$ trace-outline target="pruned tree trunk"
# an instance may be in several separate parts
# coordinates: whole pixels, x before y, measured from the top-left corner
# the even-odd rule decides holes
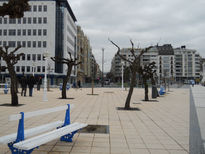
[[[129,92],[127,98],[126,97],[125,109],[129,109],[130,107],[131,95],[132,97],[133,90],[135,86],[136,82],[136,70],[134,70],[132,71],[132,75],[131,82]]]
[[[12,66],[8,66],[8,70],[10,75],[11,81],[11,89],[10,87],[11,93],[11,102],[12,106],[17,106],[18,105],[18,101],[17,88],[17,81],[16,74],[14,70],[14,67]]]
[[[148,88],[147,79],[143,79],[145,92],[145,101],[149,101],[148,92]]]
[[[67,72],[67,74],[65,78],[63,80],[62,93],[62,99],[66,99],[67,98],[66,93],[67,84],[70,78],[71,70],[72,72],[72,67],[67,68],[69,69]]]

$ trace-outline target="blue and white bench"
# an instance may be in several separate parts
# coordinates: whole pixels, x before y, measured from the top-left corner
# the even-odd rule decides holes
[[[7,94],[8,92],[8,84],[6,83],[0,83],[0,90],[4,91],[4,94]]]
[[[160,93],[160,95],[164,95],[166,92],[164,88],[165,87],[160,87],[159,95]]]
[[[20,114],[12,115],[10,116],[9,120],[11,121],[15,120],[19,120],[18,129],[17,133],[12,134],[1,137],[0,138],[0,143],[4,144],[8,144],[8,146],[13,154],[30,154],[34,149],[39,147],[41,145],[49,142],[56,139],[60,138],[61,141],[72,142],[72,138],[77,131],[87,126],[87,124],[81,123],[77,123],[77,122],[70,124],[70,104],[67,105],[48,109],[45,109],[32,112],[26,112],[28,113],[21,112]],[[24,119],[36,116],[43,115],[59,111],[63,111],[61,110],[66,110],[66,113],[64,122],[62,121],[58,121],[50,123],[33,128],[26,130],[24,130]]]

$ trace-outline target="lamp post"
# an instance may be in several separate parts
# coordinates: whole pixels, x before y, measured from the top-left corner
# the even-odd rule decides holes
[[[35,61],[33,61],[32,66],[33,70],[32,68],[32,71],[34,77],[35,67]]]
[[[104,87],[104,48],[102,48],[102,87]]]
[[[122,67],[122,91],[124,88],[124,80],[123,76],[124,74],[124,62],[122,61],[121,63]]]
[[[45,66],[44,79],[44,90],[43,101],[48,101],[47,96],[47,62],[49,55],[49,54],[50,53],[46,52],[43,54],[45,58]]]

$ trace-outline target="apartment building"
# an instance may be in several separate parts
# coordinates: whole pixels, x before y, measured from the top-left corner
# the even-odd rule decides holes
[[[201,59],[200,55],[195,51],[197,50],[188,49],[187,50],[185,46],[180,47],[182,48],[175,48],[174,50],[171,44],[165,44],[161,46],[158,45],[154,46],[147,52],[143,54],[140,60],[140,64],[143,65],[153,62],[157,63],[156,64],[156,72],[158,79],[159,84],[162,80],[167,79],[172,82],[177,81],[188,81],[188,80],[200,78],[201,70],[201,65],[200,61]],[[111,71],[115,76],[116,80],[120,80],[122,75],[122,62],[121,58],[116,54],[113,58],[112,60],[111,67]],[[125,49],[121,49],[120,54],[130,60],[134,60],[133,56],[129,50],[131,49],[127,48],[123,48]],[[139,54],[141,49],[135,49],[135,55]],[[123,64],[125,67],[129,66],[129,63],[125,62]]]
[[[179,81],[186,81],[198,78],[200,78],[201,74],[201,58],[199,54],[198,54],[196,50],[191,49],[187,49],[186,46],[182,46],[178,48],[175,48],[174,51],[175,56],[176,80]]]
[[[0,46],[8,46],[12,49],[20,45],[23,47],[19,49],[18,53],[22,52],[25,54],[15,66],[17,76],[21,76],[24,72],[26,75],[34,73],[36,77],[37,76],[44,76],[45,68],[45,64],[43,56],[45,52],[48,52],[51,57],[57,56],[63,58],[68,58],[68,52],[71,52],[72,56],[75,57],[77,56],[76,51],[77,28],[75,22],[77,21],[75,16],[69,4],[66,0],[30,0],[29,4],[31,7],[30,11],[25,12],[23,18],[17,19],[11,19],[7,16],[3,17],[0,17]],[[48,64],[50,69],[48,78],[49,77],[52,84],[59,84],[59,82],[62,82],[62,78],[66,75],[66,65],[54,62],[49,59]],[[72,71],[70,83],[76,79],[76,67]],[[4,76],[8,76],[8,72],[3,72]],[[0,5],[1,5],[7,1],[1,0]],[[5,64],[1,59],[1,64],[5,66]]]

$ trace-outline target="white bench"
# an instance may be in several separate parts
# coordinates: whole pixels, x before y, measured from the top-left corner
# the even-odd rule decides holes
[[[0,83],[0,91],[4,91],[5,94],[9,93],[8,92],[8,84],[6,83]]]
[[[19,120],[18,129],[17,133],[15,133],[1,137],[0,138],[0,143],[3,144],[8,144],[8,146],[13,154],[30,154],[33,150],[41,145],[49,142],[56,139],[60,138],[61,141],[72,142],[72,138],[77,131],[87,126],[87,124],[81,123],[77,123],[77,122],[70,124],[70,109],[71,107],[69,103],[67,106],[62,106],[48,109],[38,110],[38,111],[23,113],[24,112],[19,113],[21,114],[11,115],[9,119],[11,121],[15,120]],[[59,111],[63,111],[61,110],[66,110],[66,113],[64,122],[62,121],[58,121],[50,123],[33,128],[24,131],[24,119],[36,116],[43,115]]]

